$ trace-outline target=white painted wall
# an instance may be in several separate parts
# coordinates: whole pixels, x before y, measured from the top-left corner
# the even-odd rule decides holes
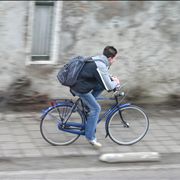
[[[180,75],[179,71],[180,67],[180,36],[179,32],[180,26],[180,2],[161,1],[127,2],[119,1],[103,2],[99,1],[95,2],[83,1],[84,2],[63,1],[63,6],[59,12],[62,17],[61,28],[57,33],[59,44],[59,56],[58,60],[55,64],[43,65],[38,64],[26,65],[27,54],[27,48],[29,41],[28,31],[30,24],[28,24],[29,5],[27,1],[0,1],[0,55],[0,91],[7,91],[10,84],[16,78],[24,75],[31,79],[32,83],[31,89],[36,90],[43,94],[48,94],[50,98],[65,97],[71,96],[67,88],[63,87],[57,82],[56,75],[59,67],[63,65],[69,58],[75,55],[82,55],[89,56],[99,54],[106,45],[114,45],[119,51],[118,57],[119,61],[111,68],[111,73],[118,75],[123,83],[127,81],[133,97],[137,96],[142,101],[161,101],[168,100],[169,96],[174,95],[179,97],[180,91]]]

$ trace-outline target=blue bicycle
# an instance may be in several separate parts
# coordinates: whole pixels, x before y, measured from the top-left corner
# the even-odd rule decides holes
[[[44,110],[41,118],[40,127],[40,131],[44,139],[49,143],[53,145],[68,145],[72,143],[78,139],[80,135],[85,135],[85,131],[86,117],[88,113],[87,109],[80,98],[76,99],[78,100],[73,101],[68,99],[62,100],[54,100],[51,102],[51,106]],[[132,103],[127,103],[123,104],[121,103],[126,94],[119,89],[115,92],[113,98],[109,98],[107,99],[116,102],[106,111],[103,114],[99,119],[98,123],[100,123],[103,118],[107,118],[105,122],[106,138],[108,136],[116,143],[120,145],[131,145],[141,140],[146,134],[148,130],[149,126],[149,121],[147,116],[143,110],[139,107],[131,104]],[[101,98],[98,100],[104,100],[108,98]]]

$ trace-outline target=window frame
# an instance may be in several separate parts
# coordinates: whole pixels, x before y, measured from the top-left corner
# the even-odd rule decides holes
[[[61,23],[62,11],[63,1],[54,1],[54,7],[53,20],[52,35],[50,51],[50,59],[48,60],[32,60],[32,55],[33,57],[32,50],[32,43],[33,29],[34,15],[35,11],[35,7],[36,3],[39,3],[36,1],[29,1],[28,4],[28,15],[27,13],[28,19],[27,35],[26,54],[26,65],[37,64],[56,64],[59,56],[60,38]],[[48,6],[48,3],[52,3],[50,1],[49,2],[45,2]],[[42,3],[41,1],[40,3]]]

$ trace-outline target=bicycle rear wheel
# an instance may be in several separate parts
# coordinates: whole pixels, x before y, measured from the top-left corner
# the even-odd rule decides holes
[[[65,118],[70,112],[72,108],[72,105],[68,104],[63,104],[59,105],[58,105],[49,111],[41,121],[40,126],[40,131],[42,135],[43,138],[49,143],[53,145],[67,145],[72,143],[77,140],[80,135],[67,132],[64,131],[59,129],[58,126],[61,122],[62,124],[61,118]],[[76,123],[80,123],[83,124],[84,122],[84,120],[83,115],[81,111],[77,110],[78,111],[73,112],[70,117],[69,116],[68,122]],[[81,129],[80,127],[74,127],[74,129],[78,130],[82,130]]]
[[[123,145],[129,145],[134,144],[141,140],[146,134],[148,130],[149,126],[149,121],[147,116],[142,109],[136,106],[128,106],[130,107],[125,107],[114,112],[108,123],[108,133],[111,139],[118,144]]]

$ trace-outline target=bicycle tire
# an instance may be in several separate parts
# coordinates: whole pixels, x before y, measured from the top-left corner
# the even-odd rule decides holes
[[[78,139],[80,135],[67,132],[64,131],[59,129],[58,126],[59,122],[61,122],[60,117],[66,117],[73,105],[71,104],[60,104],[55,107],[52,108],[42,119],[40,123],[40,131],[42,136],[45,140],[46,141],[52,145],[59,146],[69,145],[70,144],[74,142]],[[80,111],[77,107],[77,110],[71,114],[70,119],[69,117],[68,121],[73,122],[84,123],[84,117],[82,111]],[[79,130],[80,130],[80,128],[76,128]]]
[[[117,109],[112,115],[107,125],[108,134],[111,139],[116,143],[120,145],[131,145],[136,143],[140,141],[146,134],[149,128],[149,120],[147,116],[143,110],[140,107],[132,105],[127,107]],[[119,112],[120,112],[125,122],[128,123],[129,127],[126,127],[120,117]]]

